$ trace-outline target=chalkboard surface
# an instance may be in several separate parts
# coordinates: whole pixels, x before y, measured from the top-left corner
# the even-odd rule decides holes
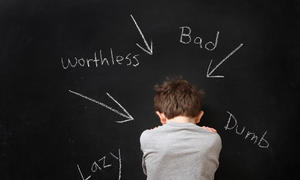
[[[167,77],[180,75],[199,88],[205,90],[205,115],[199,124],[214,127],[222,138],[223,147],[220,157],[220,165],[215,179],[296,179],[298,158],[299,90],[300,47],[299,28],[299,1],[248,0],[244,1],[161,1],[63,0],[57,1],[47,0],[0,0],[0,77],[1,81],[0,100],[0,180],[64,179],[83,180],[92,179],[133,180],[146,179],[141,167],[141,155],[139,137],[142,131],[160,125],[153,109],[153,86]]]

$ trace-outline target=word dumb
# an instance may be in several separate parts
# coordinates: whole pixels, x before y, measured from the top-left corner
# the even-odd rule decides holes
[[[101,50],[99,52],[99,57],[98,59],[97,52],[94,53],[94,57],[92,58],[80,58],[74,57],[73,59],[69,58],[67,58],[66,63],[64,59],[65,58],[61,58],[61,62],[63,69],[68,69],[69,67],[74,68],[79,66],[81,67],[92,68],[96,68],[100,66],[106,66],[121,65],[137,67],[139,65],[139,61],[137,57],[140,55],[138,54],[133,55],[132,53],[128,53],[124,56],[120,55],[114,55],[113,49],[111,47],[110,49],[110,58],[104,57]]]
[[[219,31],[217,31],[215,40],[214,42],[210,41],[209,41],[204,44],[203,43],[203,39],[201,37],[197,36],[196,37],[192,37],[192,29],[190,27],[186,26],[183,26],[179,28],[181,29],[180,42],[183,44],[188,44],[192,42],[197,45],[201,48],[205,47],[204,48],[209,51],[213,51],[217,46],[219,34]]]
[[[245,131],[245,126],[243,126],[242,130],[238,130],[238,122],[236,118],[235,118],[233,114],[228,111],[226,112],[230,115],[229,116],[226,126],[224,127],[226,131],[227,130],[233,130],[238,135],[243,135],[243,134]],[[258,147],[263,148],[267,148],[269,147],[269,143],[265,138],[267,131],[264,132],[259,141],[258,140],[258,135],[257,137],[255,133],[248,131],[247,132],[244,138],[245,139],[249,138],[251,137],[250,141],[254,141],[253,142],[254,145],[256,142],[258,146]]]
[[[122,179],[121,178],[121,156],[120,149],[118,149],[118,154],[117,156],[114,154],[110,152],[110,156],[105,156],[102,157],[96,161],[93,162],[90,168],[91,173],[95,173],[104,169],[112,166],[112,160],[117,159],[119,163],[119,167],[118,180]],[[93,175],[84,176],[84,175],[81,170],[79,165],[77,163],[77,168],[81,177],[82,180],[87,180],[91,178],[92,176]],[[108,157],[110,157],[110,163],[109,163],[106,161]]]

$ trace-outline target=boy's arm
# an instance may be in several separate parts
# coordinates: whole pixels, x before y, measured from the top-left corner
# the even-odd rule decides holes
[[[147,175],[147,172],[145,160],[145,152],[146,154],[145,150],[145,146],[144,148],[146,142],[144,141],[147,141],[148,137],[147,139],[147,131],[149,130],[146,130],[141,134],[140,139],[140,148],[143,154],[142,157],[142,168],[145,175]]]
[[[146,165],[145,164],[145,159],[143,155],[142,160],[142,166],[144,174],[147,175]]]

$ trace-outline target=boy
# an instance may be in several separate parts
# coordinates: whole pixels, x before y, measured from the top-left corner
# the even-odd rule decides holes
[[[201,127],[196,125],[200,120],[204,113],[201,109],[202,103],[202,91],[199,91],[185,80],[182,79],[166,80],[160,85],[155,85],[154,108],[161,121],[162,126],[149,130],[145,130],[141,135],[140,139],[141,149],[143,152],[142,164],[143,170],[148,180],[213,180],[215,172],[219,164],[219,154],[222,147],[221,138],[213,128]]]

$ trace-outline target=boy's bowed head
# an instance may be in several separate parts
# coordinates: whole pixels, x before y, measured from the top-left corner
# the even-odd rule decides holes
[[[156,113],[159,117],[162,124],[164,124],[169,121],[182,122],[199,123],[204,113],[202,109],[203,99],[204,91],[198,90],[186,80],[181,77],[174,79],[168,79],[161,84],[154,87],[155,92],[154,101],[154,108]],[[209,130],[215,132],[214,128],[203,127]]]

